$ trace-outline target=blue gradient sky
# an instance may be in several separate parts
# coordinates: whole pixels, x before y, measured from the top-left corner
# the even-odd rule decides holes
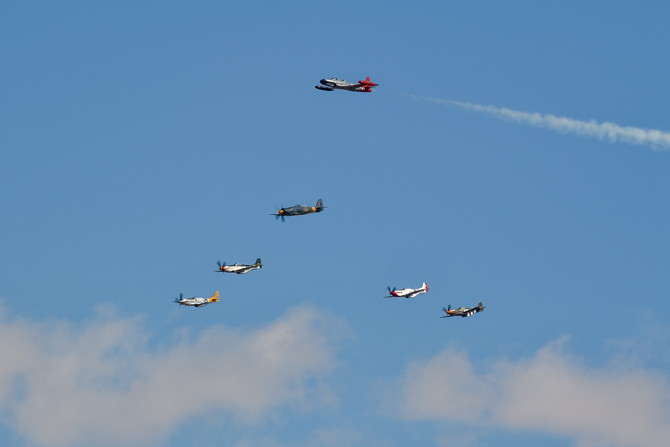
[[[663,446],[670,435],[670,328],[665,317],[670,310],[670,152],[663,148],[606,141],[534,127],[442,103],[413,99],[419,96],[668,132],[670,7],[666,2],[322,2],[196,2],[11,2],[0,5],[0,207],[3,216],[0,237],[0,440],[10,446],[117,445],[345,446]],[[317,91],[313,86],[326,76],[356,81],[368,76],[380,85],[370,94]],[[314,204],[320,196],[328,208],[323,213],[277,222],[270,214],[283,205]],[[179,294],[209,296],[219,290],[222,302],[203,309],[179,308],[170,302]],[[482,300],[487,311],[468,319],[440,319],[442,305],[471,306]],[[216,261],[252,263],[259,256],[265,267],[245,275],[217,275]],[[412,300],[384,300],[387,286],[417,287],[426,280],[431,291]]]

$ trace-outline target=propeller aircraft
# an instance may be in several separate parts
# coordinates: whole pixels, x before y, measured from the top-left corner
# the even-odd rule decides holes
[[[183,298],[183,294],[181,292],[179,298],[175,298],[174,303],[186,306],[203,307],[211,303],[219,301],[219,293],[220,292],[216,291],[213,297],[209,298],[196,297],[188,298]]]
[[[456,309],[451,310],[451,305],[448,305],[448,309],[443,307],[443,311],[447,314],[444,316],[439,317],[442,318],[453,317],[457,316],[464,317],[468,317],[484,310],[484,307],[480,301],[476,306],[471,308],[465,307],[460,307]]]
[[[294,206],[286,208],[282,208],[275,214],[273,214],[277,220],[281,217],[283,223],[285,220],[285,216],[292,216],[309,214],[314,213],[318,213],[322,211],[327,207],[323,207],[323,202],[321,198],[319,198],[316,204],[316,206],[312,207],[304,205],[297,204]]]
[[[223,265],[220,261],[217,261],[219,268],[216,272],[224,272],[240,274],[244,274],[250,271],[262,268],[261,258],[257,258],[256,263],[254,264],[248,265],[237,263],[231,265],[227,265],[224,261]]]
[[[360,81],[356,84],[348,82],[342,79],[334,78],[320,80],[321,85],[316,85],[315,88],[326,91],[332,91],[336,89],[345,90],[356,92],[371,92],[373,87],[379,86],[378,84],[371,82],[369,75],[365,81]]]
[[[412,298],[420,294],[428,292],[427,284],[424,282],[420,288],[415,289],[409,288],[399,289],[387,287],[389,291],[390,295],[384,298],[401,297],[408,298]]]

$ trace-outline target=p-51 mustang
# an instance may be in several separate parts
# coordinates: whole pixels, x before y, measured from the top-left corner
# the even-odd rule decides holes
[[[409,288],[399,289],[399,290],[394,287],[392,290],[389,286],[388,288],[390,295],[384,298],[401,297],[408,298],[412,298],[420,294],[428,292],[427,284],[424,282],[420,288],[416,289]]]
[[[283,223],[285,220],[285,216],[291,216],[302,215],[321,212],[325,207],[323,206],[323,202],[321,198],[319,198],[315,207],[297,204],[294,206],[287,208],[281,208],[278,213],[273,214],[277,220],[281,217]]]
[[[224,272],[242,274],[246,273],[250,271],[262,268],[261,258],[257,258],[256,263],[251,265],[248,265],[237,263],[233,265],[227,265],[224,261],[223,265],[220,261],[217,261],[219,268],[216,272]]]
[[[371,92],[373,87],[379,86],[378,84],[371,82],[369,75],[365,81],[360,81],[356,84],[348,82],[342,79],[334,78],[320,80],[321,85],[314,86],[319,90],[330,91],[337,89],[359,92]]]
[[[484,310],[484,307],[480,301],[476,307],[469,308],[465,307],[462,307],[452,310],[450,304],[447,309],[443,307],[443,311],[447,314],[439,318],[442,318],[459,316],[462,317],[468,317]]]
[[[220,292],[216,291],[213,297],[209,298],[196,297],[188,298],[183,298],[183,294],[181,292],[179,298],[174,299],[174,303],[181,305],[198,307],[204,307],[210,303],[219,302],[219,293]]]

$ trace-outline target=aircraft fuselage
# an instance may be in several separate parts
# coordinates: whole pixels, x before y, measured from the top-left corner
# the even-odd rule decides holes
[[[253,265],[235,264],[233,265],[221,266],[219,270],[222,272],[242,274],[246,273],[252,270],[260,269],[262,267],[259,265]]]
[[[326,91],[340,90],[344,90],[358,92],[371,92],[372,87],[379,85],[370,81],[369,77],[364,81],[360,81],[357,83],[351,83],[339,78],[320,79],[320,85],[314,86],[318,89]]]

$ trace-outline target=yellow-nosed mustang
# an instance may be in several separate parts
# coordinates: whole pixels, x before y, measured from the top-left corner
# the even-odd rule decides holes
[[[220,292],[216,291],[213,297],[209,298],[196,297],[188,298],[183,298],[183,294],[181,292],[179,298],[174,299],[174,303],[181,305],[199,307],[204,307],[210,303],[219,302],[219,293]]]
[[[462,317],[467,317],[475,314],[484,310],[484,307],[480,301],[477,306],[470,308],[465,307],[461,307],[456,309],[451,310],[451,305],[448,305],[448,309],[443,307],[443,311],[447,314],[439,318],[442,318],[459,316]]]
[[[428,292],[427,284],[424,282],[420,288],[416,289],[409,288],[399,289],[387,287],[389,291],[390,295],[384,298],[401,297],[408,298],[412,298],[420,294]]]
[[[291,216],[302,215],[321,212],[325,207],[323,206],[323,202],[320,197],[317,202],[316,206],[313,207],[304,205],[297,204],[294,206],[286,208],[281,208],[278,213],[273,214],[277,219],[282,218],[283,223],[285,216]]]
[[[223,265],[220,261],[217,261],[219,268],[216,272],[224,272],[242,274],[246,273],[250,271],[262,268],[261,258],[257,258],[256,263],[251,265],[247,265],[238,263],[231,265],[227,265],[224,261]]]

